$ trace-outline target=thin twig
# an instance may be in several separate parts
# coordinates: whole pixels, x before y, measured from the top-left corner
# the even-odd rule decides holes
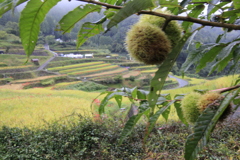
[[[240,87],[240,84],[238,84],[238,85],[226,88],[222,89],[220,89],[220,93],[222,93],[236,89]]]
[[[187,16],[182,16],[170,15],[156,12],[152,11],[141,10],[143,11],[139,11],[138,14],[144,14],[153,15],[165,18],[166,19],[169,21],[173,20],[186,21],[201,24],[205,26],[221,27],[236,30],[240,30],[240,25],[232,24],[223,23],[213,22],[208,21],[195,18]],[[123,7],[124,6],[119,6],[111,5],[106,3],[98,2],[100,1],[88,0],[76,0],[79,1],[89,3],[95,4],[107,7],[107,8],[122,9]]]

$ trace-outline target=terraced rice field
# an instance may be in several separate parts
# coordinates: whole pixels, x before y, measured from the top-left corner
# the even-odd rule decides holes
[[[143,70],[150,69],[154,69],[158,68],[154,65],[142,65],[144,66],[131,67],[133,69],[142,70],[145,69]]]
[[[109,63],[106,63],[102,61],[98,61],[94,62],[89,62],[76,64],[57,67],[48,68],[49,71],[59,72],[61,74],[66,74],[70,76],[82,76],[90,78],[94,77],[98,77],[102,76],[111,75],[121,74],[126,72],[129,70],[126,68],[122,68],[117,65],[113,65]]]
[[[58,67],[48,68],[49,71],[60,71],[68,69],[76,68],[89,66],[93,66],[99,64],[104,64],[104,62],[100,62],[102,61],[98,62],[93,62],[83,63],[71,65],[64,66]]]
[[[109,71],[101,72],[102,73],[91,74],[84,77],[88,77],[86,78],[100,77],[104,76],[113,75],[122,74],[128,72],[128,69],[124,68],[118,68],[118,69],[111,71],[113,70]]]
[[[150,70],[145,70],[140,72],[142,73],[145,74],[143,73],[147,74],[151,74],[156,72],[158,70],[156,69],[148,69]]]
[[[77,76],[85,75],[99,72],[103,72],[111,70],[113,70],[119,67],[120,66],[114,65],[110,65],[112,66],[107,66],[99,68],[87,69],[82,70],[80,69],[79,71],[68,73],[68,75]]]
[[[103,63],[101,64],[91,65],[87,66],[83,66],[80,68],[75,68],[63,70],[59,71],[59,73],[67,73],[65,74],[69,73],[77,71],[75,72],[77,72],[81,70],[81,71],[85,71],[86,70],[100,68],[112,65],[108,63]]]

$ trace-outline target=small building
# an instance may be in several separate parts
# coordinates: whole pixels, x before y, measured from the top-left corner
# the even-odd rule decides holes
[[[35,65],[39,65],[39,59],[31,59],[31,63],[32,61]]]
[[[85,58],[94,58],[93,53],[89,54],[85,54]]]
[[[64,41],[59,38],[54,40],[57,42],[62,43]]]
[[[68,54],[63,55],[63,57],[76,58],[83,58],[83,55],[79,54],[70,53]]]

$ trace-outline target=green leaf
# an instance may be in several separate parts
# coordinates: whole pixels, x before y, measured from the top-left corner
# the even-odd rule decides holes
[[[168,9],[179,7],[180,7],[178,4],[178,0],[159,0],[159,3],[162,8],[164,7],[168,7]]]
[[[1,0],[0,3],[0,17],[5,13],[10,10],[15,8],[17,6],[27,1],[28,0]]]
[[[90,13],[95,12],[100,12],[101,10],[101,6],[94,5],[90,4],[85,4],[87,5],[81,5],[76,8],[72,11],[71,11],[64,16],[59,22],[60,28],[59,30],[64,32],[63,33],[63,34],[71,31],[75,24],[84,18]]]
[[[197,2],[197,3],[201,2],[206,3],[212,1],[210,0],[192,0],[193,3]]]
[[[138,92],[137,87],[133,87],[135,88],[131,89],[131,95],[133,98],[137,98],[137,90]]]
[[[207,14],[210,15],[211,15],[220,9],[224,9],[222,7],[231,2],[222,2],[220,3],[214,6],[216,7],[212,8],[212,10]],[[210,16],[207,17],[210,18]]]
[[[209,76],[214,70],[218,69],[218,71],[220,71],[224,69],[227,65],[229,61],[230,61],[233,56],[233,54],[232,54],[235,47],[240,44],[240,41],[235,41],[229,44],[225,47],[222,50],[218,55],[221,60],[220,60],[214,64],[211,68],[210,73],[209,71]]]
[[[223,13],[223,17],[233,16],[237,16],[239,14],[240,10],[240,9],[236,9],[238,10],[232,10],[224,12]]]
[[[183,0],[180,2],[180,6],[183,8],[191,2],[193,0]]]
[[[221,34],[217,37],[216,42],[216,43],[220,43],[219,42],[222,38],[222,37],[226,35],[226,32],[223,33],[225,34]]]
[[[129,119],[125,125],[123,131],[121,133],[119,143],[122,144],[123,139],[127,137],[132,131],[134,127],[141,117],[148,112],[150,108],[147,108],[140,113],[138,113],[138,114],[131,117]]]
[[[120,3],[118,1],[120,0],[100,0],[100,2],[101,2],[114,5],[116,3]]]
[[[91,103],[91,109],[93,109],[93,105],[95,100],[99,97],[105,94],[109,94],[114,92],[112,91],[103,91],[105,92],[101,92],[96,98],[95,97]]]
[[[223,48],[225,47],[225,44],[222,44],[215,46],[211,48],[208,52],[204,54],[200,60],[199,64],[196,69],[196,72],[198,72],[208,64],[206,63],[212,62]]]
[[[20,22],[19,21],[20,35],[23,47],[27,56],[29,57],[32,53],[33,52],[38,39],[38,35],[40,30],[40,25],[44,19],[46,15],[52,7],[56,5],[60,0],[46,0],[42,2],[41,0],[30,0],[27,4],[26,6],[21,13]]]
[[[211,1],[208,6],[207,11],[207,15],[210,16],[210,13],[217,3],[219,3],[220,0],[211,0]]]
[[[118,11],[117,9],[109,9],[105,11],[104,12],[104,16],[105,14],[106,18],[110,18],[114,16]]]
[[[201,14],[205,7],[204,5],[198,5],[193,9],[192,10],[189,14],[188,16],[191,17],[196,18]],[[186,31],[194,24],[191,22],[184,21],[182,24],[183,29]]]
[[[216,44],[205,44],[207,45],[203,45],[198,48],[198,49],[191,52],[189,54],[186,60],[182,66],[181,70],[183,71],[181,72],[186,72],[191,65],[197,62],[199,62],[199,60],[203,57],[205,53],[213,48],[214,47],[218,45]]]
[[[83,24],[79,32],[78,33],[77,44],[77,48],[78,48],[85,42],[86,42],[87,39],[102,32],[103,30],[104,32],[104,30],[101,23],[100,24],[96,23],[93,23],[87,22]]]
[[[126,96],[126,93],[124,92],[106,92],[108,93],[101,102],[99,108],[99,114],[103,114],[105,111],[105,107],[109,101],[110,100],[113,98],[121,96]]]
[[[201,42],[195,42],[195,48],[197,49],[203,44]]]
[[[195,31],[189,39],[188,46],[187,45],[187,50],[189,50],[190,45],[191,45],[193,40],[195,36],[199,31],[198,29],[197,31]]]
[[[146,99],[147,98],[147,94],[148,94],[146,91],[142,90],[138,90],[137,93],[137,98],[140,99]]]
[[[120,22],[130,16],[142,10],[154,7],[154,3],[153,5],[152,0],[133,0],[129,2],[128,2],[125,7],[119,10],[119,12],[117,12],[107,25],[107,30],[118,24]]]
[[[177,114],[179,118],[184,124],[188,126],[188,124],[185,118],[184,118],[181,106],[181,102],[177,100],[181,100],[185,97],[184,96],[183,94],[179,94],[175,95],[174,101],[175,99],[174,106],[177,112]]]
[[[228,106],[233,99],[233,98],[237,96],[240,91],[240,88],[238,89],[232,93],[228,93],[222,102],[221,102],[220,106],[215,106],[218,104],[213,104],[207,107],[199,117],[194,127],[194,133],[188,136],[185,146],[185,154],[184,156],[186,160],[192,160],[196,159],[198,152],[202,150],[203,147],[207,145],[210,136],[219,118]]]
[[[185,33],[185,34],[179,41],[176,47],[174,47],[167,57],[165,61],[159,66],[157,71],[155,74],[155,75],[151,81],[150,87],[150,91],[148,97],[149,106],[152,108],[154,114],[154,109],[158,99],[160,93],[162,89],[166,79],[174,64],[183,47],[187,40],[192,34],[193,33]]]
[[[149,125],[147,129],[147,132],[144,136],[144,142],[146,142],[146,140],[148,137],[150,133],[153,129],[157,121],[160,116],[161,115],[165,112],[170,109],[170,106],[176,101],[172,101],[169,103],[164,107],[163,107],[159,110],[153,115],[150,117],[149,121]]]
[[[236,81],[235,81],[234,85],[238,85],[236,84],[240,83],[240,75]]]
[[[120,108],[121,108],[122,100],[122,95],[115,95],[115,99],[119,107]]]
[[[240,1],[238,0],[233,0],[233,5],[235,9],[240,9]]]

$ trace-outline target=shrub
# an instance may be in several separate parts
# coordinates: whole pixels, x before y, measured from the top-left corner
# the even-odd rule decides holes
[[[82,82],[74,84],[66,85],[68,86],[63,86],[55,88],[57,90],[76,90],[91,91],[95,91],[105,89],[107,89],[107,86],[106,86],[99,84],[89,81],[85,81],[87,82]]]

